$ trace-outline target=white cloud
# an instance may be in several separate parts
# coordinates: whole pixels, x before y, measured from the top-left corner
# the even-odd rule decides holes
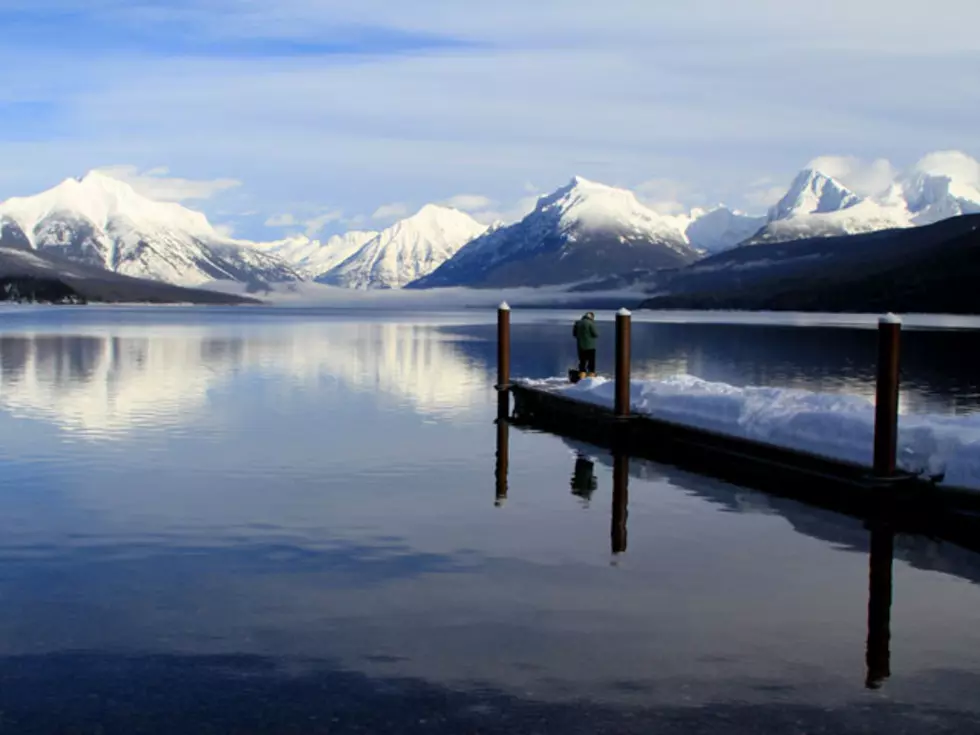
[[[808,167],[818,170],[836,179],[860,196],[874,196],[885,192],[892,184],[898,172],[888,159],[880,158],[869,162],[853,156],[829,155],[816,158],[809,163]]]
[[[445,206],[469,213],[484,211],[493,207],[494,203],[492,199],[481,195],[465,194],[459,194],[439,203]]]
[[[339,210],[330,210],[314,216],[304,218],[300,218],[291,213],[284,213],[275,215],[267,219],[264,224],[269,227],[294,228],[302,228],[303,233],[308,237],[314,237],[322,231],[326,225],[335,222],[343,221],[343,212]]]
[[[938,151],[922,157],[912,168],[912,173],[920,173],[949,176],[954,180],[980,189],[980,161],[960,151]]]
[[[692,208],[703,201],[703,197],[692,184],[665,178],[658,178],[645,181],[636,187],[634,191],[640,201],[658,213],[666,215],[677,215],[689,212]]]
[[[519,199],[513,206],[503,209],[488,209],[471,213],[472,217],[482,224],[490,226],[496,223],[512,224],[521,220],[534,210],[538,200],[539,196],[530,196]]]
[[[213,226],[216,232],[221,235],[227,238],[233,238],[235,230],[234,225],[227,223],[217,224]]]
[[[607,183],[641,181],[653,170],[663,179],[690,182],[692,192],[740,207],[770,199],[817,150],[850,151],[866,162],[886,155],[904,168],[932,148],[956,148],[980,154],[980,128],[974,123],[980,80],[968,62],[975,51],[980,4],[967,0],[937,0],[927,5],[880,0],[831,0],[810,6],[757,0],[692,0],[686,3],[570,0],[477,4],[440,0],[394,3],[389,0],[279,0],[275,3],[219,1],[152,6],[155,14],[184,14],[202,43],[219,38],[227,48],[237,41],[336,39],[347,28],[402,30],[463,42],[440,50],[390,52],[369,47],[359,54],[272,56],[212,53],[161,57],[111,46],[81,54],[51,38],[7,38],[0,49],[0,107],[40,102],[45,118],[18,130],[15,116],[4,116],[10,133],[0,143],[0,197],[33,192],[106,161],[134,161],[156,188],[170,173],[152,168],[161,159],[188,178],[168,198],[211,194],[215,185],[248,182],[232,195],[242,211],[294,212],[297,227],[312,214],[293,205],[320,190],[338,210],[371,213],[380,202],[436,201],[448,192],[477,192],[496,203],[477,214],[508,213],[524,182],[565,182],[574,172]],[[88,3],[132,16],[147,5],[113,2]],[[744,182],[774,172],[779,181],[745,195]],[[676,197],[648,196],[658,206],[674,210],[690,198],[682,191]],[[30,75],[19,65],[27,48],[33,54]],[[215,182],[213,171],[232,178]]]
[[[766,210],[777,203],[787,192],[789,184],[777,185],[772,178],[763,178],[751,182],[743,197],[746,206],[755,211]]]
[[[327,224],[342,220],[343,216],[343,212],[339,210],[332,210],[311,218],[304,221],[305,233],[308,237],[312,237],[319,233]]]
[[[382,205],[376,209],[372,215],[372,219],[382,221],[393,221],[404,217],[408,215],[410,210],[406,203],[395,202]]]
[[[98,170],[130,185],[140,194],[157,201],[180,202],[209,199],[219,193],[241,186],[241,181],[228,178],[208,180],[195,180],[168,176],[170,170],[166,167],[157,167],[141,172],[138,167],[130,165],[120,165],[100,168]]]

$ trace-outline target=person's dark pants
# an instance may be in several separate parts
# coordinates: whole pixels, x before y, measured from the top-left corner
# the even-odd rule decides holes
[[[578,349],[579,365],[579,373],[596,373],[596,349],[586,350]]]

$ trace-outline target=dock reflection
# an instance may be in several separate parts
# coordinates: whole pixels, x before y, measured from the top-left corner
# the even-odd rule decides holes
[[[870,533],[865,687],[874,690],[880,689],[891,676],[891,611],[893,599],[893,570],[896,524],[891,521],[888,508],[882,508],[865,524]],[[614,558],[626,553],[628,546],[629,487],[631,457],[623,451],[612,454],[612,489],[610,534],[611,550]],[[501,506],[507,498],[508,486],[510,421],[506,414],[506,405],[502,404],[496,423],[495,506]],[[584,507],[589,507],[591,499],[598,489],[595,461],[582,451],[577,451],[570,480],[571,494],[583,500]],[[600,458],[601,462],[608,466],[609,459]]]
[[[501,392],[498,396],[497,417],[495,421],[496,429],[495,476],[495,507],[500,507],[505,503],[508,493],[509,451],[510,426],[509,417],[509,395],[505,392]]]

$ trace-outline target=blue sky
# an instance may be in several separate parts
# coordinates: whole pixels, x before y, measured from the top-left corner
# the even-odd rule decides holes
[[[513,217],[538,194],[562,184],[574,174],[635,189],[662,208],[725,202],[759,211],[805,164],[819,156],[855,156],[847,167],[857,179],[881,168],[883,158],[900,169],[933,150],[957,149],[980,158],[980,129],[975,120],[980,91],[980,4],[965,0],[939,0],[919,5],[880,0],[825,0],[821,3],[708,0],[544,0],[479,4],[457,0],[173,0],[4,0],[0,5],[0,198],[36,192],[89,169],[112,167],[145,191],[183,200],[243,236],[267,238],[304,230],[323,235],[353,226],[376,227],[429,201],[460,201],[485,216]]]

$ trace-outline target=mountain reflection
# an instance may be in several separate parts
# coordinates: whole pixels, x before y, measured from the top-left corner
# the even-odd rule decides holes
[[[268,328],[215,332],[194,325],[155,328],[152,337],[131,326],[113,328],[109,334],[58,335],[31,333],[0,336],[0,407],[16,415],[42,419],[92,436],[118,434],[134,428],[179,425],[207,406],[209,392],[245,374],[301,386],[332,378],[349,390],[374,392],[392,397],[423,413],[442,415],[467,412],[482,389],[489,390],[485,367],[465,357],[455,344],[459,339],[427,327],[402,324],[329,323],[320,325],[283,324]]]

